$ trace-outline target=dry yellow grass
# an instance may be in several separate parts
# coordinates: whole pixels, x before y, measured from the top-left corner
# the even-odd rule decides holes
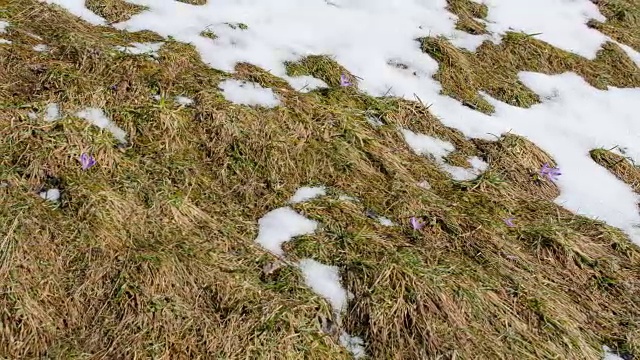
[[[311,358],[350,358],[334,336],[322,333],[318,319],[331,317],[329,306],[303,285],[301,275],[288,265],[266,275],[262,267],[276,260],[254,244],[259,217],[284,204],[299,185],[322,184],[331,188],[331,196],[295,208],[323,225],[320,232],[286,244],[293,259],[309,257],[340,267],[347,287],[355,296],[342,322],[346,330],[365,339],[371,359],[539,359],[543,358],[600,359],[603,343],[629,355],[640,356],[640,253],[620,231],[566,212],[551,201],[559,194],[553,184],[535,178],[541,163],[554,161],[529,141],[510,135],[493,142],[471,141],[441,123],[420,104],[396,99],[375,99],[340,86],[306,94],[294,92],[285,82],[250,64],[240,64],[234,77],[272,87],[283,100],[283,106],[268,110],[230,104],[220,95],[216,84],[231,76],[206,67],[191,46],[169,41],[162,48],[158,61],[115,52],[113,46],[155,38],[153,34],[130,34],[86,24],[64,12],[32,0],[7,4],[12,48],[0,47],[0,234],[0,358],[31,358],[288,359]],[[440,40],[428,40],[465,73],[466,88],[440,74],[444,87],[469,103],[479,88],[520,106],[536,100],[513,80],[518,69],[575,70],[596,85],[614,84],[632,86],[639,76],[617,49],[608,49],[592,64],[560,52],[538,56],[552,50],[535,40],[516,36],[499,47],[485,47],[476,55],[464,54]],[[451,141],[458,149],[450,161],[476,154],[489,162],[489,170],[474,182],[453,182],[432,162],[413,154],[396,130],[400,126]],[[113,138],[72,115],[84,106],[100,107],[129,134],[127,147],[118,147]],[[319,55],[288,66],[292,74],[310,73],[334,85],[343,68]],[[28,119],[28,111],[40,112],[51,102],[59,103],[66,117],[54,123]],[[482,77],[498,50],[508,57],[499,82]],[[58,186],[64,195],[58,206],[44,201],[36,194],[46,184]],[[386,228],[365,216],[368,208],[391,218],[402,226]],[[85,173],[76,159],[84,151],[94,154],[99,164]],[[39,34],[52,49],[49,53],[32,52],[34,41],[27,33]],[[413,216],[420,216],[429,224],[420,232],[411,231],[406,222]],[[131,14],[106,1],[103,10],[121,19]],[[172,99],[179,94],[195,99],[193,107],[180,106]],[[366,114],[380,118],[386,125],[374,129],[365,120]],[[338,193],[356,196],[360,203],[338,201]],[[515,215],[517,228],[507,228],[502,219]],[[614,74],[617,70],[631,72],[624,80]],[[428,179],[430,191],[415,185]]]

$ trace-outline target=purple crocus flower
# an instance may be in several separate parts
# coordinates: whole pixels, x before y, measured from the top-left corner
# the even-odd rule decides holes
[[[508,227],[515,227],[514,222],[513,224],[513,220],[515,220],[514,216],[509,218],[503,219],[503,220]]]
[[[550,167],[546,162],[542,167],[539,174],[541,178],[545,178],[551,181],[556,181],[561,174],[560,169],[556,167]]]
[[[425,224],[424,223],[423,221],[415,217],[411,217],[410,219],[410,223],[412,226],[414,230],[419,230],[423,228]]]
[[[96,160],[90,155],[86,153],[84,153],[80,156],[79,160],[81,164],[82,168],[82,170],[86,170],[92,167],[96,164]]]
[[[350,80],[349,80],[345,74],[341,74],[340,79],[340,86],[345,87],[351,86],[352,84]]]

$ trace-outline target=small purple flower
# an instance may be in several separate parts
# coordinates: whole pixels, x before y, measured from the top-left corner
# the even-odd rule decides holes
[[[550,167],[546,162],[542,167],[539,174],[541,178],[545,178],[551,181],[556,181],[560,175],[562,175],[559,168],[555,167]]]
[[[515,227],[514,222],[513,224],[513,220],[515,220],[514,216],[509,218],[503,219],[503,220],[508,227]]]
[[[345,87],[347,87],[352,85],[351,81],[349,80],[345,74],[342,74],[340,77],[340,86]]]
[[[421,220],[415,217],[411,217],[410,222],[414,230],[418,230],[422,229],[425,225],[425,223]]]
[[[96,164],[96,160],[90,155],[86,153],[84,153],[80,156],[79,160],[81,164],[82,168],[82,170],[87,170],[92,167]]]

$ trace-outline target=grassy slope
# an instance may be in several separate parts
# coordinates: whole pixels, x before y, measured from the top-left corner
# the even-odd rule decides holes
[[[343,322],[348,332],[365,337],[373,359],[492,358],[516,359],[565,358],[598,359],[602,343],[640,357],[640,252],[617,230],[566,212],[551,201],[559,194],[552,184],[534,179],[541,164],[553,160],[525,139],[509,135],[491,143],[467,140],[458,132],[443,126],[418,104],[392,99],[373,99],[346,87],[305,94],[296,93],[281,80],[249,64],[238,65],[236,76],[274,88],[285,104],[274,110],[254,109],[226,103],[215,86],[229,75],[205,67],[192,47],[171,41],[164,46],[158,61],[113,52],[112,46],[157,38],[152,34],[130,34],[88,25],[71,16],[33,0],[0,1],[12,26],[7,37],[15,44],[0,47],[0,179],[7,185],[0,188],[0,322],[0,355],[9,358],[295,358],[350,358],[332,337],[320,332],[318,318],[330,316],[328,305],[304,287],[300,274],[288,266],[266,275],[261,270],[274,259],[254,244],[259,216],[283,204],[298,186],[320,183],[363,200],[359,203],[340,202],[333,196],[295,208],[323,224],[322,231],[286,245],[293,258],[308,256],[341,267],[347,288],[356,295]],[[490,113],[475,95],[481,89],[524,107],[536,99],[514,79],[517,70],[577,71],[595,85],[637,85],[638,73],[620,51],[610,47],[593,64],[516,34],[500,46],[484,46],[475,56],[454,49],[441,39],[425,39],[425,52],[440,51],[443,69],[438,75],[447,92]],[[471,154],[487,159],[491,168],[475,182],[454,183],[430,161],[413,155],[395,129],[399,126],[440,137],[457,145],[451,163]],[[102,107],[130,136],[130,147],[117,148],[111,136],[70,115],[84,106]],[[291,73],[310,73],[334,85],[342,69],[326,57],[312,57],[290,66]],[[404,225],[410,216],[423,216],[429,225],[419,234],[403,227],[385,228],[365,216],[368,207]],[[67,116],[54,124],[28,118],[27,111],[43,109],[51,101],[59,102]],[[137,9],[117,1],[92,2],[112,21],[124,19]],[[507,50],[511,60],[499,73],[503,85],[495,86],[486,62]],[[35,194],[44,184],[55,184],[64,190],[59,207],[45,202]],[[100,166],[82,173],[76,159],[81,152],[94,153]],[[482,16],[482,9],[470,8],[468,1],[450,1],[452,11]],[[27,33],[39,34],[54,51],[38,54],[30,49],[38,42]],[[467,88],[447,74],[447,66],[463,69]],[[171,100],[177,94],[195,98],[195,107],[182,107]],[[606,26],[637,36],[624,21],[617,18]],[[367,113],[381,117],[386,125],[375,130],[365,121]],[[517,228],[506,228],[501,219],[515,213]],[[593,158],[615,171],[601,151]],[[482,32],[481,24],[461,24],[461,28]],[[433,189],[420,189],[415,183],[427,178]],[[159,92],[166,98],[158,104],[149,97]],[[632,74],[617,79],[615,70]],[[549,57],[530,56],[543,50]]]

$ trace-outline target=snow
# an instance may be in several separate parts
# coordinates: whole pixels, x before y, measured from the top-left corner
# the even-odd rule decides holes
[[[344,195],[338,195],[338,200],[342,201],[351,202],[356,202],[359,200],[351,196],[342,194]]]
[[[60,112],[59,105],[56,103],[51,103],[47,105],[45,109],[44,120],[48,122],[56,121],[56,120],[60,119]]]
[[[454,151],[455,147],[450,143],[446,141],[422,134],[418,134],[406,129],[401,129],[401,132],[405,139],[405,140],[415,153],[419,155],[432,155],[434,158],[439,159],[446,157],[450,153]]]
[[[487,97],[496,108],[495,122],[500,122],[511,128],[514,133],[525,136],[552,156],[563,173],[556,182],[561,191],[556,203],[576,213],[601,220],[626,232],[635,243],[640,245],[640,217],[638,205],[640,198],[630,187],[591,159],[588,154],[591,149],[620,147],[626,149],[626,155],[636,164],[640,159],[640,128],[635,107],[640,99],[640,89],[623,89],[611,88],[607,91],[602,91],[590,86],[580,77],[572,72],[554,76],[526,72],[520,74],[520,81],[547,100],[528,109],[511,106]]]
[[[554,46],[580,55],[587,58],[593,59],[603,43],[609,38],[594,29],[588,27],[587,22],[592,19],[603,22],[607,19],[599,11],[596,5],[589,0],[545,0],[525,1],[503,0],[484,0],[483,3],[488,6],[487,29],[494,34],[503,34],[507,31],[517,31],[529,34],[539,34],[534,37]]]
[[[264,88],[258,84],[250,82],[232,79],[223,81],[219,85],[219,87],[223,92],[225,99],[233,103],[254,106],[261,106],[271,108],[279,105],[280,101],[273,92],[273,90]]]
[[[4,39],[0,39],[0,44],[12,44],[12,41]]]
[[[39,52],[47,52],[49,49],[48,45],[44,44],[38,44],[33,47],[33,49],[34,51]]]
[[[48,4],[57,5],[65,9],[72,14],[81,18],[93,25],[106,25],[106,20],[93,12],[86,8],[85,4],[85,0],[39,0]]]
[[[175,99],[176,102],[181,105],[185,106],[189,106],[193,104],[194,102],[193,100],[187,97],[181,96],[176,96]]]
[[[379,216],[377,219],[381,225],[388,227],[391,227],[395,225],[391,220],[385,217]]]
[[[348,295],[346,290],[342,287],[339,272],[337,267],[323,264],[312,259],[302,259],[298,265],[304,277],[305,284],[317,294],[326,299],[331,305],[334,311],[340,313],[345,310],[348,300]]]
[[[0,20],[0,34],[2,34],[6,33],[6,28],[10,25],[9,22],[2,20]]]
[[[309,219],[299,214],[289,207],[283,207],[271,211],[263,216],[258,222],[259,226],[258,235],[255,241],[267,250],[278,256],[284,256],[281,246],[295,237],[314,233],[318,225],[315,221]]]
[[[51,189],[45,190],[39,193],[39,196],[44,199],[48,201],[54,202],[58,202],[60,198],[60,190],[56,188]]]
[[[109,131],[114,137],[117,140],[121,143],[126,143],[126,135],[125,131],[120,128],[111,121],[104,113],[101,109],[97,108],[86,108],[80,111],[75,115],[87,121],[91,124],[105,130]]]
[[[120,46],[116,46],[115,49],[122,52],[133,55],[147,55],[156,58],[158,57],[158,52],[164,43],[162,42],[155,42],[143,43],[136,42],[129,44],[132,45],[128,47]]]
[[[639,53],[629,46],[628,45],[613,41],[615,43],[623,50],[632,61],[634,61],[637,66],[640,67],[640,53]]]
[[[299,188],[289,201],[292,204],[304,202],[311,200],[317,197],[326,195],[326,189],[321,186],[319,187],[303,187]]]
[[[384,125],[384,123],[379,119],[375,117],[369,116],[365,118],[369,124],[375,128],[379,127]]]
[[[323,264],[315,260],[306,258],[299,261],[298,266],[302,272],[305,283],[314,293],[324,298],[330,303],[333,310],[337,317],[346,310],[348,301],[351,296],[342,285],[338,267]],[[345,332],[342,332],[339,338],[340,343],[357,359],[361,358],[365,356],[364,342],[361,338],[352,336]]]
[[[480,174],[485,171],[489,165],[477,157],[470,157],[468,160],[471,166],[471,169],[450,165],[445,163],[445,157],[455,150],[454,145],[446,141],[422,134],[418,134],[406,129],[400,129],[407,143],[417,155],[431,155],[442,170],[448,173],[455,181],[466,181],[474,179]]]
[[[429,182],[425,180],[418,183],[417,182],[417,186],[426,190],[428,190],[432,188]]]
[[[352,336],[345,332],[342,332],[339,339],[341,344],[352,354],[355,359],[359,359],[364,357],[366,355],[364,347],[364,341],[359,337]]]
[[[603,350],[604,354],[603,360],[624,360],[624,359],[613,352],[609,347],[605,346],[603,346]]]

